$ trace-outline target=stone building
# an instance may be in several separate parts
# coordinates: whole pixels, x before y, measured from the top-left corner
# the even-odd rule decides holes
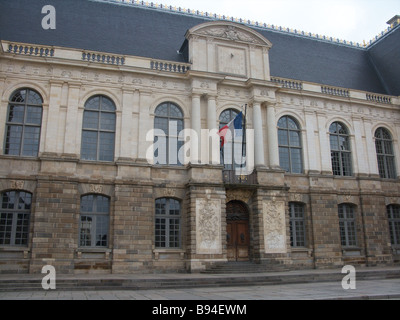
[[[399,15],[390,20],[391,26],[370,43],[364,45],[250,21],[136,1],[16,0],[0,2],[0,273],[39,273],[44,265],[53,265],[59,273],[199,272],[212,265],[235,261],[248,261],[266,266],[264,270],[336,267],[349,264],[368,266],[397,264],[400,256],[400,38]],[[235,118],[242,111],[249,134],[222,147],[208,133],[215,132]],[[245,157],[247,169],[254,159],[254,170],[243,174],[238,164],[228,160],[238,154]],[[183,129],[192,129],[187,136],[180,134]],[[183,148],[196,138],[189,151]]]

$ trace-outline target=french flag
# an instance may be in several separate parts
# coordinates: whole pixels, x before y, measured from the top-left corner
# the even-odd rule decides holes
[[[223,148],[225,144],[231,140],[233,136],[233,134],[236,136],[241,136],[243,133],[243,112],[240,112],[232,121],[222,128],[220,129],[219,134],[219,135],[221,139],[221,148]]]

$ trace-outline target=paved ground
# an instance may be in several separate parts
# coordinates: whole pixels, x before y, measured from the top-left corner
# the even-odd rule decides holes
[[[371,299],[400,300],[400,279],[394,279],[390,280],[356,281],[356,290],[344,290],[340,282],[278,285],[268,286],[234,287],[176,289],[154,290],[128,291],[50,291],[0,292],[0,300],[143,300],[194,300],[199,301],[226,300],[308,300],[341,299]]]

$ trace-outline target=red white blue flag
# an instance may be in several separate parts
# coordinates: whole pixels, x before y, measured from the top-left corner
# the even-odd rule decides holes
[[[221,139],[221,148],[223,148],[225,144],[232,140],[233,138],[234,137],[243,135],[243,112],[240,112],[232,121],[222,128],[220,129],[219,134],[219,135]]]

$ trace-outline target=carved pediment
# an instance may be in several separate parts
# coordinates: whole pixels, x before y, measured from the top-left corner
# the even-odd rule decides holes
[[[222,39],[230,41],[240,42],[269,47],[269,49],[273,45],[265,38],[263,36],[252,29],[240,24],[228,22],[218,21],[216,22],[204,23],[193,28],[189,30],[186,36],[187,38],[191,35],[204,36],[212,38]]]

